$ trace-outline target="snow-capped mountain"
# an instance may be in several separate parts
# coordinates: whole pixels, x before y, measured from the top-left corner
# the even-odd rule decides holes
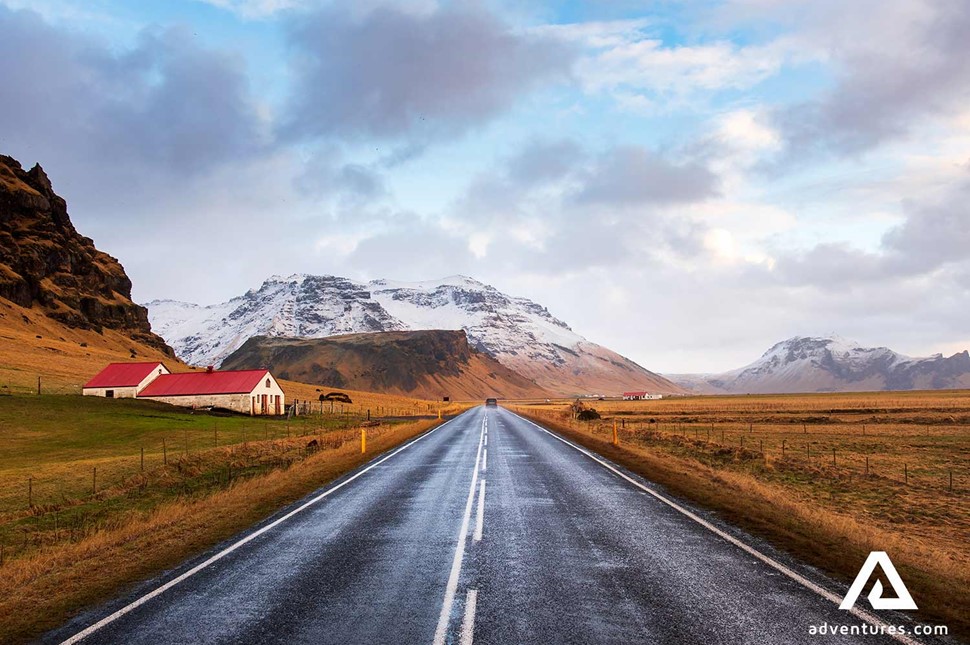
[[[940,354],[923,358],[905,356],[885,347],[869,348],[835,335],[819,337],[794,337],[774,345],[759,359],[745,367],[720,374],[667,374],[667,378],[689,390],[700,393],[774,393],[946,389],[970,387],[970,356],[967,351],[945,358]]]
[[[153,330],[164,338],[187,363],[199,365],[218,365],[247,340],[256,335],[317,338],[350,333],[438,329],[465,330],[470,343],[513,370],[553,392],[565,394],[584,393],[615,393],[636,388],[662,392],[680,391],[677,386],[616,353],[584,339],[545,308],[527,299],[509,296],[488,285],[460,275],[436,281],[409,283],[380,280],[363,283],[339,277],[298,274],[287,277],[272,276],[257,289],[220,304],[204,306],[168,300],[157,300],[146,304]]]

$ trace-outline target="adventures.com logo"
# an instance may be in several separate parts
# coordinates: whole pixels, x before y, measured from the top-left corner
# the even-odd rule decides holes
[[[869,593],[866,597],[873,610],[901,610],[910,611],[919,609],[887,553],[883,551],[873,551],[869,555],[839,606],[841,610],[850,611],[866,621],[854,625],[823,623],[809,626],[809,634],[822,636],[837,635],[880,635],[894,637],[906,643],[918,642],[906,637],[911,635],[918,636],[926,635],[937,636],[944,636],[948,634],[947,626],[923,625],[892,625],[882,621],[869,614],[854,609],[857,602],[878,567],[892,589],[894,597],[883,597],[884,587],[880,579],[876,579]]]
[[[845,597],[840,605],[840,609],[845,610],[852,609],[877,566],[881,568],[896,595],[895,598],[882,598],[883,586],[880,580],[876,580],[867,598],[874,610],[917,610],[918,608],[886,552],[882,551],[871,552]]]

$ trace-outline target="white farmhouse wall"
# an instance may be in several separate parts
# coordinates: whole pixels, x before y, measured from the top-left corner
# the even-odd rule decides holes
[[[114,387],[110,388],[82,388],[82,395],[87,396],[95,396],[106,397],[109,390],[113,392],[113,398],[134,398],[137,394],[140,388],[136,387]]]
[[[141,381],[137,387],[136,392],[140,392],[159,376],[163,374],[170,374],[170,372],[163,364],[159,364],[152,372]]]
[[[276,380],[271,374],[267,374],[248,396],[249,398],[248,403],[249,407],[246,412],[258,415],[263,414],[262,409],[262,398],[265,394],[267,398],[267,414],[271,415],[276,414],[275,397],[279,396],[279,406],[281,413],[285,411],[285,395],[282,389]]]
[[[168,396],[154,396],[141,398],[189,408],[216,407],[227,409],[246,414],[251,414],[251,395],[245,394],[223,394]]]

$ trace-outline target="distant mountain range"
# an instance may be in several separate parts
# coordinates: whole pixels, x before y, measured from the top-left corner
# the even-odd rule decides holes
[[[409,283],[386,280],[359,282],[340,277],[298,274],[287,277],[273,276],[256,289],[221,304],[205,306],[169,300],[147,302],[152,329],[163,337],[188,364],[218,366],[252,337],[322,338],[345,334],[431,330],[465,330],[469,345],[552,394],[567,395],[595,393],[616,394],[630,389],[666,393],[682,391],[678,386],[613,351],[586,340],[542,306],[530,300],[506,295],[493,287],[461,275],[434,281]]]
[[[837,336],[794,337],[774,345],[760,358],[746,367],[719,374],[666,374],[667,378],[689,391],[708,394],[725,393],[789,393],[970,388],[970,354],[966,351],[946,357],[939,354],[922,358],[908,357],[884,347],[870,348]]]

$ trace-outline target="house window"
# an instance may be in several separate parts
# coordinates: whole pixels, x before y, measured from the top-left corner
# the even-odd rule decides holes
[[[270,388],[271,386],[271,380],[268,378],[267,377],[265,384],[266,388]]]
[[[105,393],[105,397],[108,398],[114,398],[114,390],[106,390]]]

